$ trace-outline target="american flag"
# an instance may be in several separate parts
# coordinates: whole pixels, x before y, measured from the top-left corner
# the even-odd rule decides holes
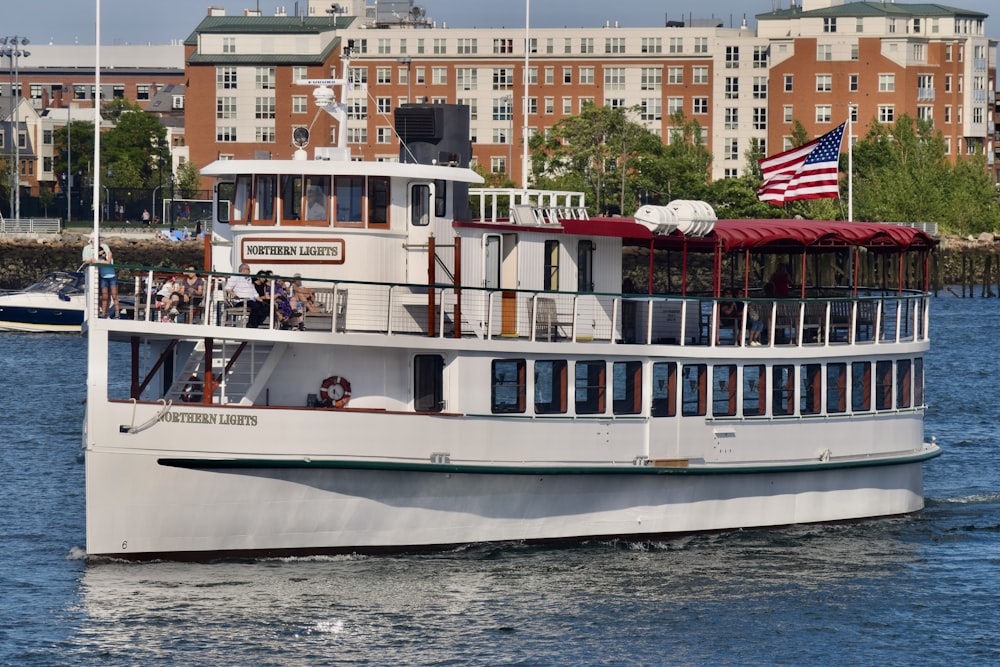
[[[758,199],[778,206],[791,201],[839,196],[838,179],[838,165],[840,148],[846,121],[830,132],[799,147],[759,160],[764,182],[757,192]]]

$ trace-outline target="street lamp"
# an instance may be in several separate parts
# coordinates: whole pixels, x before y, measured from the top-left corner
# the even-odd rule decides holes
[[[29,44],[29,39],[15,35],[7,37],[0,37],[0,55],[7,57],[10,62],[11,98],[11,114],[13,130],[14,158],[11,172],[12,176],[11,182],[13,186],[11,195],[12,199],[11,207],[14,219],[20,220],[20,157],[19,153],[20,139],[19,105],[22,98],[18,73],[18,58],[23,57],[29,57],[31,53],[21,48]]]
[[[411,103],[411,73],[412,59],[407,56],[396,58],[397,63],[404,64],[406,65],[407,75],[407,103]]]
[[[505,105],[505,111],[508,116],[509,124],[509,132],[506,138],[508,145],[508,159],[506,169],[508,178],[513,180],[512,169],[513,134],[514,123],[513,106],[513,95],[506,95],[500,99]]]
[[[153,189],[152,198],[152,207],[150,213],[151,215],[150,224],[151,226],[153,221],[156,217],[156,195],[157,191],[164,187],[162,184],[157,186]]]

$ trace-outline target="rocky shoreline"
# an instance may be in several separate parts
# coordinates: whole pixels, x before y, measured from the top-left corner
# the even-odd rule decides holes
[[[87,234],[76,231],[67,231],[57,235],[40,235],[36,237],[10,237],[0,236],[0,289],[18,289],[36,281],[48,271],[59,270],[78,270],[82,262],[82,249],[88,242]],[[117,233],[110,231],[102,237],[112,250],[116,263],[138,266],[165,266],[178,267],[189,263],[200,268],[204,263],[204,244],[203,240],[181,241],[156,240],[152,233],[134,232]]]

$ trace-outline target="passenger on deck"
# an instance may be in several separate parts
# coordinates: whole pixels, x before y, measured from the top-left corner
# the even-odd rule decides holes
[[[267,316],[267,310],[260,300],[253,281],[249,278],[250,268],[248,264],[244,263],[239,265],[239,275],[229,276],[223,290],[234,306],[246,306],[249,312],[247,324],[247,328],[257,328]]]
[[[773,295],[778,298],[785,298],[789,296],[790,282],[790,278],[784,263],[779,263],[769,282],[773,285]]]
[[[200,309],[203,301],[205,289],[205,282],[195,271],[194,266],[189,265],[185,269],[185,273],[180,282],[183,287],[180,306],[190,311],[192,321]]]
[[[724,300],[719,302],[719,330],[724,328],[733,330],[733,335],[734,343],[741,339],[740,333],[741,321],[741,308],[735,301],[731,300],[733,296],[732,290],[727,288],[722,291],[721,295]]]
[[[295,301],[301,304],[303,312],[314,313],[324,312],[322,305],[317,303],[314,290],[308,287],[303,286],[300,274],[295,274],[292,283],[293,306]]]
[[[307,191],[307,201],[306,220],[327,220],[326,198],[321,188],[317,186],[310,186]]]
[[[750,346],[762,346],[761,337],[764,327],[764,323],[762,310],[763,306],[759,303],[747,303],[747,344]]]

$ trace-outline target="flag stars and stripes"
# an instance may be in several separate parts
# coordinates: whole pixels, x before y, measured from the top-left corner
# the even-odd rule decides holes
[[[839,196],[838,162],[841,143],[846,124],[846,121],[830,132],[799,147],[759,160],[764,182],[757,192],[758,199],[778,205],[791,201]]]

